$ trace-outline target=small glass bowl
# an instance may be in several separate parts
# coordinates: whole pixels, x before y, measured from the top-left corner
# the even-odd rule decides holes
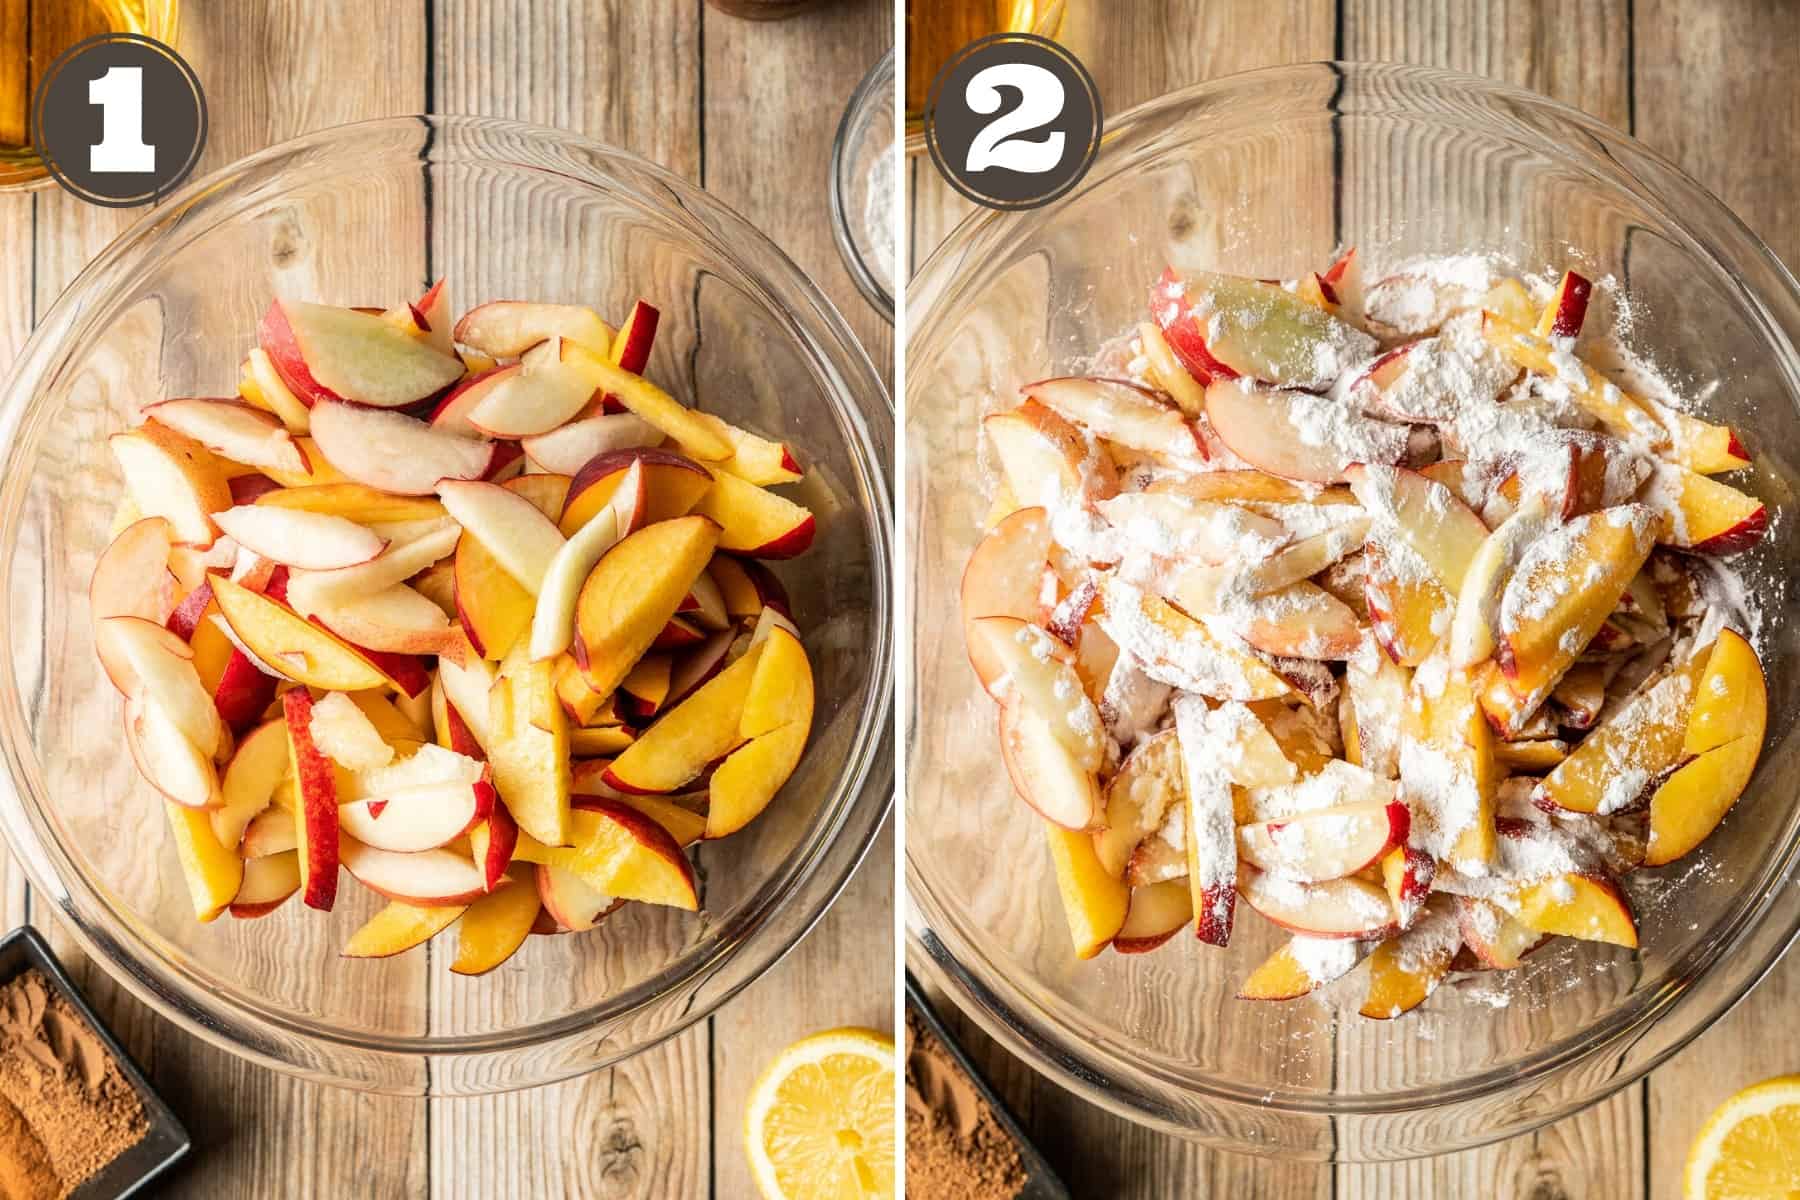
[[[894,172],[900,167],[894,152],[894,52],[890,49],[864,77],[850,97],[835,137],[831,154],[830,205],[834,238],[844,262],[863,295],[891,325],[894,318],[894,268],[899,212],[894,206]],[[881,228],[880,215],[886,204],[886,229]]]
[[[0,491],[0,643],[1,826],[31,878],[89,954],[139,998],[199,1037],[261,1063],[332,1083],[389,1093],[476,1094],[553,1081],[622,1060],[707,1016],[794,946],[831,903],[875,836],[891,803],[890,514],[891,406],[881,380],[834,308],[763,235],[701,191],[637,157],[563,133],[490,119],[395,118],[323,131],[257,154],[188,187],[114,243],[74,281],[33,335],[0,406],[6,472]],[[159,800],[123,753],[120,704],[95,662],[86,593],[121,487],[106,441],[145,402],[168,396],[230,394],[262,308],[277,294],[339,304],[390,304],[440,275],[457,309],[498,297],[584,303],[620,315],[641,295],[663,314],[648,374],[676,395],[796,447],[808,473],[791,491],[817,514],[817,540],[808,555],[775,566],[792,593],[815,672],[818,703],[812,742],[798,772],[763,816],[740,834],[697,850],[704,912],[632,904],[589,935],[534,937],[495,973],[469,980],[450,973],[442,946],[375,961],[340,958],[345,939],[381,902],[362,887],[346,886],[329,916],[291,902],[264,919],[195,923]]]
[[[1143,319],[1146,289],[1166,265],[1288,279],[1328,261],[1339,245],[1357,245],[1366,267],[1461,251],[1498,254],[1531,271],[1566,265],[1621,281],[1632,301],[1631,341],[1690,393],[1717,379],[1708,408],[1743,432],[1757,462],[1733,482],[1787,508],[1795,504],[1800,440],[1800,294],[1792,277],[1738,219],[1671,163],[1620,132],[1548,99],[1475,77],[1407,67],[1321,63],[1246,73],[1172,94],[1111,120],[1096,164],[1076,192],[1038,211],[978,214],[963,223],[910,284],[907,387],[908,689],[904,694],[910,959],[1014,1054],[1082,1096],[1144,1124],[1235,1151],[1323,1160],[1370,1161],[1448,1152],[1517,1134],[1575,1112],[1636,1080],[1703,1031],[1762,976],[1800,928],[1800,889],[1792,885],[1800,847],[1799,630],[1786,619],[1790,580],[1800,568],[1800,528],[1781,516],[1747,562],[1766,618],[1764,663],[1770,685],[1769,742],[1752,786],[1700,851],[1667,868],[1626,877],[1641,922],[1639,954],[1561,939],[1514,970],[1454,981],[1403,1019],[1372,1022],[1315,997],[1280,1004],[1235,1000],[1242,979],[1281,939],[1265,921],[1243,918],[1226,952],[1181,936],[1155,953],[1075,960],[1036,818],[1012,797],[993,736],[993,711],[963,657],[956,584],[987,509],[978,419],[1015,401],[1020,383],[1075,370],[1102,342]]]

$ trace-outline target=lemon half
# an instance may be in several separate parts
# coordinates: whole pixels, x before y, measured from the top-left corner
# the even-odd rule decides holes
[[[753,1175],[765,1200],[874,1200],[896,1196],[897,1130],[895,1117],[896,1057],[893,1039],[872,1029],[842,1028],[810,1036],[784,1049],[764,1073],[751,1093],[744,1130]]]
[[[1800,1195],[1800,1074],[1770,1079],[1737,1092],[1712,1114],[1691,1147],[1685,1171],[1684,1194],[1687,1200],[1789,1200]]]

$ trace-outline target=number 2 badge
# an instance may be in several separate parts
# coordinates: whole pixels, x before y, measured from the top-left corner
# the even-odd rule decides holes
[[[933,162],[956,190],[976,203],[993,209],[1014,210],[1039,207],[1067,193],[1087,173],[1097,151],[1102,127],[1102,105],[1092,77],[1068,49],[1046,38],[1028,34],[999,34],[969,43],[951,58],[932,83],[925,110],[925,137]]]

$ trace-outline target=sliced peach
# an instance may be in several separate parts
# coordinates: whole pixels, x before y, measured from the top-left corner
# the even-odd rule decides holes
[[[1501,604],[1507,584],[1530,548],[1551,529],[1553,519],[1543,495],[1535,493],[1525,499],[1501,524],[1484,537],[1465,568],[1450,630],[1450,654],[1452,666],[1465,668],[1477,665],[1493,654]]]
[[[1500,906],[1487,900],[1473,897],[1458,896],[1456,902],[1463,943],[1473,952],[1484,967],[1502,970],[1512,969],[1520,965],[1524,955],[1544,941],[1546,935],[1515,920]]]
[[[291,434],[274,415],[235,401],[206,399],[176,399],[149,405],[144,409],[146,417],[198,443],[217,456],[255,469],[274,469],[297,473],[309,473],[309,464],[294,443]]]
[[[1403,561],[1390,561],[1390,552],[1377,542],[1370,542],[1365,549],[1365,593],[1373,632],[1379,646],[1395,664],[1415,668],[1429,657],[1451,624],[1453,610],[1451,595],[1421,570],[1406,570]]]
[[[1769,522],[1768,508],[1761,500],[1685,467],[1668,465],[1661,466],[1650,491],[1651,502],[1659,511],[1658,542],[1699,553],[1724,556],[1739,553],[1755,545],[1763,537]]]
[[[291,778],[278,785],[270,807],[252,819],[246,827],[237,852],[248,861],[296,850],[298,846],[298,834],[294,812],[283,804],[298,804],[291,792],[298,785]]]
[[[385,686],[390,680],[354,649],[324,629],[293,612],[289,607],[218,576],[212,584],[223,616],[238,640],[258,659],[292,680],[327,690],[350,691]]]
[[[1627,441],[1647,440],[1653,450],[1664,450],[1670,445],[1667,432],[1638,398],[1616,386],[1589,365],[1547,339],[1507,321],[1492,312],[1484,313],[1483,336],[1518,367],[1567,383],[1572,399],[1602,423],[1610,433]]]
[[[732,455],[715,463],[716,469],[759,487],[800,481],[804,476],[803,467],[787,443],[770,440],[735,426],[710,413],[691,410],[693,417],[732,446]]]
[[[1697,846],[1715,829],[1751,780],[1762,749],[1762,729],[1757,729],[1703,752],[1670,775],[1651,796],[1649,836],[1643,865],[1656,867],[1678,860]]]
[[[1122,878],[1134,851],[1146,839],[1154,837],[1172,810],[1187,803],[1179,743],[1174,730],[1166,730],[1149,736],[1130,752],[1105,788],[1103,826],[1093,834],[1096,852],[1103,867],[1112,875]]]
[[[1577,873],[1570,873],[1523,886],[1517,893],[1515,919],[1532,931],[1637,948],[1637,930],[1629,902],[1617,884],[1606,877]]]
[[[1459,869],[1480,874],[1495,855],[1495,793],[1499,778],[1494,764],[1493,735],[1478,704],[1473,682],[1466,671],[1448,669],[1440,658],[1416,672],[1403,726],[1400,775],[1408,783],[1408,801],[1429,832],[1448,844],[1448,860]]]
[[[740,658],[659,719],[606,769],[603,778],[608,785],[626,793],[673,793],[702,774],[706,768],[747,740],[738,730],[762,652],[757,651]]]
[[[1183,781],[1187,804],[1185,815],[1187,868],[1196,936],[1210,945],[1227,946],[1234,924],[1236,893],[1240,869],[1235,841],[1233,787],[1224,765],[1233,755],[1230,746],[1234,722],[1228,717],[1217,717],[1199,696],[1180,696],[1173,705],[1183,767]]]
[[[1236,993],[1240,999],[1278,1001],[1299,998],[1345,975],[1365,957],[1366,949],[1354,939],[1324,938],[1297,935],[1275,951],[1256,968]]]
[[[972,660],[997,668],[1000,673],[982,682],[1002,706],[1019,705],[1047,724],[1085,772],[1099,770],[1104,752],[1102,728],[1098,712],[1084,692],[1067,648],[1041,627],[1009,616],[978,617],[969,627],[973,640]]]
[[[1399,846],[1390,851],[1381,861],[1382,883],[1403,925],[1409,924],[1430,894],[1437,867],[1436,860],[1430,855],[1411,847]]]
[[[327,605],[349,602],[404,582],[436,564],[455,551],[460,535],[460,526],[446,518],[418,525],[390,526],[396,533],[390,547],[376,558],[366,563],[334,570],[308,573],[310,593],[318,604]]]
[[[1102,615],[1097,620],[1119,648],[1146,664],[1153,677],[1182,684],[1185,690],[1249,701],[1282,697],[1294,693],[1291,684],[1255,655],[1219,638],[1205,625],[1159,597],[1135,588],[1114,576],[1108,576],[1101,588]]]
[[[1710,423],[1666,406],[1653,405],[1652,410],[1670,431],[1673,457],[1684,467],[1706,476],[1737,470],[1750,465],[1752,457],[1732,427]]]
[[[1053,729],[1048,719],[1021,705],[1001,706],[999,721],[1001,754],[1015,792],[1024,802],[1046,820],[1067,830],[1089,830],[1100,810],[1100,795],[1094,771],[1086,770]]]
[[[242,881],[229,906],[229,913],[236,919],[252,919],[268,915],[299,890],[300,881],[297,851],[290,851],[244,861],[242,865]]]
[[[549,845],[566,845],[570,834],[569,813],[570,780],[567,722],[554,690],[552,661],[518,661],[524,657],[516,651],[500,671],[487,701],[490,731],[486,744],[495,786],[521,829]]]
[[[529,630],[535,610],[535,597],[503,568],[481,540],[465,530],[457,542],[454,563],[458,617],[471,645],[484,659],[501,660]]]
[[[1698,692],[1697,686],[1708,657],[1704,652],[1640,691],[1597,727],[1538,786],[1533,795],[1534,802],[1575,812],[1609,814],[1635,807],[1684,757],[1683,742]]]
[[[1355,875],[1312,885],[1283,880],[1248,865],[1239,871],[1237,889],[1247,903],[1261,915],[1287,930],[1315,937],[1367,940],[1389,936],[1397,929],[1396,914],[1385,890]]]
[[[371,848],[346,837],[342,846],[342,864],[352,877],[369,889],[391,900],[422,908],[461,907],[486,894],[483,873],[471,860],[451,850],[437,849],[413,853],[398,853]]]
[[[1151,382],[1169,394],[1186,416],[1193,418],[1200,416],[1204,409],[1204,388],[1180,361],[1161,329],[1152,323],[1140,323],[1137,329],[1139,343],[1148,366],[1147,375]]]
[[[1344,679],[1344,697],[1338,714],[1344,730],[1344,757],[1350,762],[1386,778],[1397,778],[1401,734],[1406,703],[1411,681],[1410,672],[1384,653],[1352,656],[1347,663]]]
[[[995,450],[1012,494],[1027,504],[1057,503],[1064,496],[1089,503],[1106,498],[1118,492],[1117,470],[1106,452],[1089,441],[1075,426],[1044,405],[1029,400],[1014,410],[991,414],[983,419],[983,428]]]
[[[801,640],[786,628],[775,627],[761,646],[756,672],[743,708],[739,731],[742,737],[754,738],[794,722],[810,722],[814,705],[814,686],[811,665]]]
[[[1287,479],[1324,484],[1343,480],[1345,469],[1354,463],[1394,464],[1401,460],[1406,452],[1407,427],[1366,419],[1340,399],[1306,392],[1267,389],[1243,379],[1216,382],[1207,389],[1206,415],[1214,430],[1232,451],[1259,470]]]
[[[975,658],[985,650],[985,641],[979,645],[970,635],[972,623],[980,617],[1007,616],[1030,621],[1041,620],[1043,612],[1044,581],[1051,541],[1047,517],[1043,508],[1022,508],[1002,520],[977,545],[965,567],[961,585],[961,602],[965,640],[978,675],[984,679],[997,677],[1001,668]]]
[[[1382,943],[1370,957],[1369,984],[1360,1011],[1363,1016],[1376,1019],[1392,1019],[1422,1004],[1447,974],[1461,938],[1454,909],[1448,904],[1428,905],[1415,924],[1400,935]]]
[[[218,460],[198,443],[154,422],[113,436],[107,442],[121,470],[128,493],[141,516],[165,518],[174,541],[200,547],[211,546],[219,533],[212,514],[232,507],[230,488]]]
[[[1235,373],[1285,387],[1320,389],[1328,387],[1342,371],[1371,355],[1377,346],[1373,338],[1276,284],[1206,272],[1193,272],[1189,277],[1186,296],[1192,305],[1193,318],[1204,331],[1206,354]]]
[[[1506,277],[1491,287],[1482,299],[1482,307],[1514,325],[1529,327],[1537,318],[1539,310],[1531,300],[1529,294],[1521,281],[1514,277]]]
[[[1479,516],[1444,485],[1412,470],[1355,463],[1344,471],[1354,494],[1375,519],[1370,537],[1379,540],[1397,537],[1429,568],[1438,584],[1451,596],[1457,595],[1480,546],[1488,538],[1488,529]]]
[[[672,906],[694,912],[699,906],[693,869],[675,839],[657,822],[623,803],[595,798],[571,815],[572,848],[549,850],[550,864],[573,871],[590,887],[613,897]]]
[[[169,801],[164,806],[196,917],[203,922],[213,921],[230,904],[239,891],[243,878],[244,864],[233,848],[224,846],[215,835],[208,812]]]
[[[1385,803],[1345,804],[1285,819],[1240,825],[1237,832],[1238,851],[1243,860],[1258,867],[1301,882],[1318,882],[1356,873],[1379,863],[1392,849],[1405,843],[1410,824],[1408,805],[1396,800]]]
[[[692,459],[672,451],[646,448],[607,452],[590,461],[577,472],[570,483],[565,504],[558,520],[561,531],[568,536],[610,503],[634,463],[640,468],[646,493],[643,510],[632,524],[632,528],[687,515],[713,484],[713,474]]]
[[[1169,880],[1132,890],[1125,919],[1111,943],[1115,952],[1125,954],[1146,953],[1162,945],[1192,920],[1191,892],[1184,880]]]
[[[535,884],[544,912],[552,917],[562,931],[581,932],[591,928],[625,902],[589,886],[579,875],[568,869],[547,864],[537,864],[535,868]]]
[[[609,353],[616,332],[590,308],[578,305],[514,301],[494,301],[473,307],[457,321],[452,332],[455,341],[495,357],[513,357],[552,337],[561,338],[587,347],[597,353]]]
[[[1580,333],[1588,307],[1592,289],[1591,282],[1577,272],[1565,271],[1537,322],[1534,333],[1541,338],[1575,339]]]
[[[258,329],[259,343],[285,382],[310,407],[326,401],[348,401],[377,408],[399,408],[423,399],[451,384],[462,374],[462,362],[377,315],[351,309],[277,299],[266,312]]]
[[[527,879],[521,870],[509,884],[498,888],[469,906],[459,924],[457,954],[449,969],[456,974],[470,976],[484,974],[505,962],[524,943],[542,907],[534,881]]]
[[[283,710],[289,745],[289,755],[298,784],[299,810],[295,817],[296,847],[299,853],[303,902],[308,906],[329,912],[335,901],[340,855],[338,805],[341,798],[336,770],[314,744],[311,729],[313,702],[306,688],[295,688],[283,694]]]
[[[324,483],[350,480],[396,494],[421,496],[433,493],[439,480],[481,480],[513,454],[512,445],[468,438],[436,429],[404,413],[339,401],[325,401],[315,404],[310,414],[313,446],[302,445],[310,456],[315,449],[338,474],[331,479],[316,467],[310,481]]]
[[[237,848],[250,821],[270,806],[275,789],[291,768],[285,720],[277,718],[266,722],[238,741],[236,749],[221,778],[221,806],[211,813],[213,828],[221,844],[233,850]]]
[[[583,347],[565,340],[561,347],[561,362],[578,370],[594,390],[603,390],[626,408],[658,428],[702,461],[718,461],[731,458],[734,451],[731,442],[717,433],[690,410],[654,384]]]
[[[260,345],[249,350],[243,365],[238,391],[247,401],[276,415],[290,432],[296,435],[304,434],[309,430],[308,407],[294,393],[281,376],[267,352]]]
[[[1495,658],[1509,688],[1523,702],[1506,712],[1489,711],[1509,734],[1533,711],[1600,629],[1648,555],[1653,542],[1654,521],[1649,508],[1631,504],[1580,516],[1539,540],[1525,554],[1507,586],[1501,606]]]
[[[396,900],[389,903],[354,932],[342,952],[345,957],[358,958],[390,957],[422,944],[447,928],[466,912],[466,905],[423,907]]]
[[[95,622],[111,616],[135,616],[161,624],[170,618],[177,604],[177,583],[169,568],[169,556],[173,541],[172,525],[162,517],[144,517],[128,525],[117,534],[96,562],[89,584],[90,615]]]
[[[1109,873],[1100,862],[1091,839],[1085,834],[1046,824],[1044,828],[1066,919],[1077,957],[1087,959],[1099,954],[1120,930],[1126,919],[1130,902],[1130,891],[1123,882]]]
[[[1021,390],[1028,398],[1045,405],[1111,443],[1134,450],[1190,458],[1205,458],[1203,443],[1180,409],[1169,397],[1161,396],[1128,381],[1087,377],[1067,377],[1026,384]]]
[[[756,737],[732,752],[711,776],[705,836],[712,839],[740,830],[764,810],[798,766],[810,733],[810,712],[803,718]]]
[[[742,560],[726,555],[716,555],[706,569],[718,586],[729,618],[734,621],[753,619],[760,614],[764,602],[755,582]],[[993,615],[986,612],[974,615]]]
[[[816,522],[813,514],[802,506],[730,474],[720,474],[692,510],[713,519],[722,527],[718,545],[721,550],[767,559],[791,558],[806,551],[813,541]]]
[[[577,658],[595,692],[610,693],[652,643],[679,606],[716,547],[720,531],[718,524],[697,514],[649,525],[631,534],[606,553],[583,586],[577,608]]]
[[[621,708],[621,714],[635,723],[648,723],[661,711],[668,696],[673,659],[667,654],[647,654],[635,665],[615,693]]]
[[[1747,640],[1737,630],[1722,629],[1699,679],[1695,702],[1688,718],[1682,750],[1685,756],[1699,755],[1742,737],[1751,737],[1760,745],[1767,719],[1767,689],[1759,659]]]

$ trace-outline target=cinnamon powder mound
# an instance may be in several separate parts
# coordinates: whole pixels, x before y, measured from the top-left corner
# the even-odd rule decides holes
[[[0,1096],[12,1101],[0,1113],[0,1196],[6,1200],[60,1200],[145,1136],[148,1122],[139,1099],[95,1032],[39,972],[31,969],[0,988]]]
[[[909,1009],[906,1034],[906,1195],[913,1200],[1014,1200],[1026,1184],[1026,1175],[1016,1146],[967,1075],[932,1032]]]

